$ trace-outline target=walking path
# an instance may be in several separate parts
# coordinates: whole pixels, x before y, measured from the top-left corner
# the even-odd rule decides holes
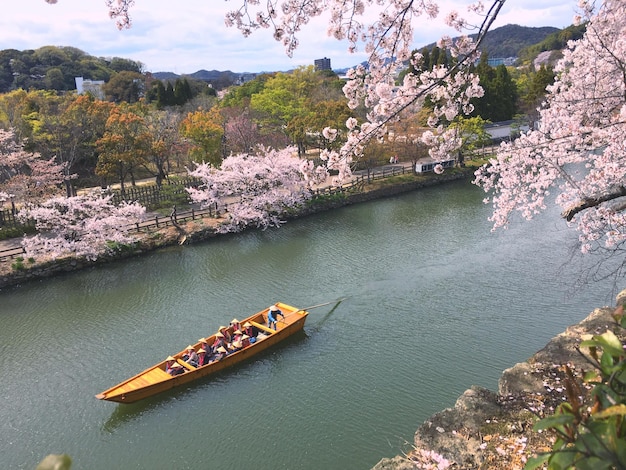
[[[0,259],[8,256],[11,257],[19,256],[23,253],[21,245],[22,237],[17,237],[1,240],[0,241]],[[390,172],[395,168],[401,171],[410,171],[412,168],[412,162],[401,162],[396,164],[389,164],[369,170],[370,174],[374,171],[379,172]],[[353,178],[346,183],[354,181],[358,177],[363,177],[368,175],[368,170],[359,170],[353,173]],[[324,183],[318,185],[318,188],[324,188],[333,186],[333,177],[329,176]],[[153,222],[149,220],[148,224],[152,224]]]

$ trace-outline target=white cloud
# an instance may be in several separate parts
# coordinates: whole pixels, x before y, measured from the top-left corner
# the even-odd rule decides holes
[[[200,69],[230,70],[236,72],[249,72],[286,70],[302,65],[312,64],[316,58],[330,57],[334,68],[348,67],[366,60],[363,51],[353,56],[347,52],[347,45],[327,37],[324,19],[316,19],[304,28],[300,36],[300,46],[291,58],[286,56],[283,46],[274,40],[269,30],[255,31],[250,38],[244,38],[238,30],[224,26],[224,15],[226,11],[237,6],[237,0],[222,2],[206,0],[187,0],[181,3],[170,0],[137,0],[132,12],[133,25],[130,30],[118,31],[113,21],[109,18],[103,1],[87,0],[58,0],[57,5],[48,5],[42,0],[7,1],[0,19],[0,49],[35,49],[47,45],[76,47],[94,56],[103,57],[117,56],[141,61],[149,71],[172,71],[178,73],[191,73]],[[509,0],[499,16],[496,26],[511,24],[564,27],[570,25],[576,5],[574,0],[557,0],[549,2],[534,0]],[[438,21],[421,23],[415,28],[415,48],[436,41],[442,34],[457,35]],[[452,7],[465,12],[468,0],[440,2],[442,19]]]

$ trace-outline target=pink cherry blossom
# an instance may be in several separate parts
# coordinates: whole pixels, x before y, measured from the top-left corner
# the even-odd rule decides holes
[[[38,234],[32,237],[24,237],[22,244],[28,256],[38,257],[45,256],[55,258],[72,255],[93,260],[111,251],[114,246],[120,244],[130,244],[136,241],[136,237],[129,232],[133,224],[140,221],[145,213],[145,208],[137,203],[123,203],[118,206],[112,204],[110,195],[104,196],[98,193],[90,193],[85,195],[70,197],[56,197],[48,200],[39,205],[31,205],[19,211],[18,216],[21,220],[35,220]]]
[[[626,2],[622,0],[605,0],[595,14],[591,3],[585,2],[580,3],[584,18],[588,21],[585,35],[579,40],[570,42],[555,70],[556,80],[548,89],[547,99],[540,113],[540,125],[513,142],[502,145],[495,158],[477,172],[475,182],[491,195],[487,200],[492,203],[494,228],[507,226],[514,212],[528,220],[545,209],[552,200],[562,208],[562,216],[578,228],[581,250],[586,253],[599,250],[611,252],[621,248],[626,237],[626,190],[624,184],[626,173],[626,57]]]
[[[61,192],[60,185],[64,180],[64,171],[65,165],[60,165],[56,163],[55,159],[45,160],[39,154],[25,151],[22,144],[15,141],[15,135],[12,129],[7,131],[0,129],[0,190],[10,194],[17,204],[22,204],[27,201],[34,202]]]
[[[198,164],[194,170],[190,171],[190,175],[200,179],[203,183],[197,188],[189,188],[188,191],[193,202],[206,206],[228,204],[227,221],[220,226],[220,232],[237,232],[249,227],[266,228],[270,226],[279,226],[282,222],[281,217],[286,209],[300,205],[311,196],[308,187],[321,179],[321,174],[326,175],[325,168],[322,173],[312,165],[304,164],[297,156],[297,149],[290,147],[279,151],[260,147],[255,154],[243,154],[233,155],[224,159],[220,168],[214,168],[207,164]]]

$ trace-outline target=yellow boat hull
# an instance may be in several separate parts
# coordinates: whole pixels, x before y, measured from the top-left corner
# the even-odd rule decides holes
[[[220,372],[252,357],[283,341],[294,334],[303,329],[308,312],[282,303],[276,303],[285,317],[277,322],[275,331],[266,328],[268,308],[240,321],[240,323],[251,322],[267,335],[246,347],[235,352],[218,361],[195,368],[182,361],[184,350],[172,356],[187,370],[183,374],[172,376],[166,372],[166,364],[165,360],[120,383],[96,395],[97,399],[122,403],[132,403],[164,392],[207,376]],[[214,340],[215,335],[208,336],[209,343]],[[194,347],[196,351],[200,348],[200,343],[196,343]]]

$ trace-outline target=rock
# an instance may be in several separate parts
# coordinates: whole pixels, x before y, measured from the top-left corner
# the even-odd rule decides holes
[[[450,469],[503,469],[522,468],[527,457],[538,451],[550,448],[552,441],[548,433],[539,434],[531,431],[536,418],[535,414],[539,408],[552,409],[564,400],[565,365],[576,374],[583,369],[589,369],[589,364],[577,349],[582,339],[588,336],[601,334],[610,329],[625,343],[626,332],[618,326],[612,316],[614,308],[605,307],[597,309],[579,323],[571,326],[555,337],[543,348],[525,362],[519,363],[503,372],[498,385],[498,393],[474,386],[467,390],[457,400],[454,406],[433,415],[417,429],[414,439],[414,450],[407,455],[382,460],[375,466],[375,470],[404,470],[410,468],[419,468],[415,461],[426,452],[432,451],[451,461]],[[626,290],[617,295],[617,306],[626,302]]]

